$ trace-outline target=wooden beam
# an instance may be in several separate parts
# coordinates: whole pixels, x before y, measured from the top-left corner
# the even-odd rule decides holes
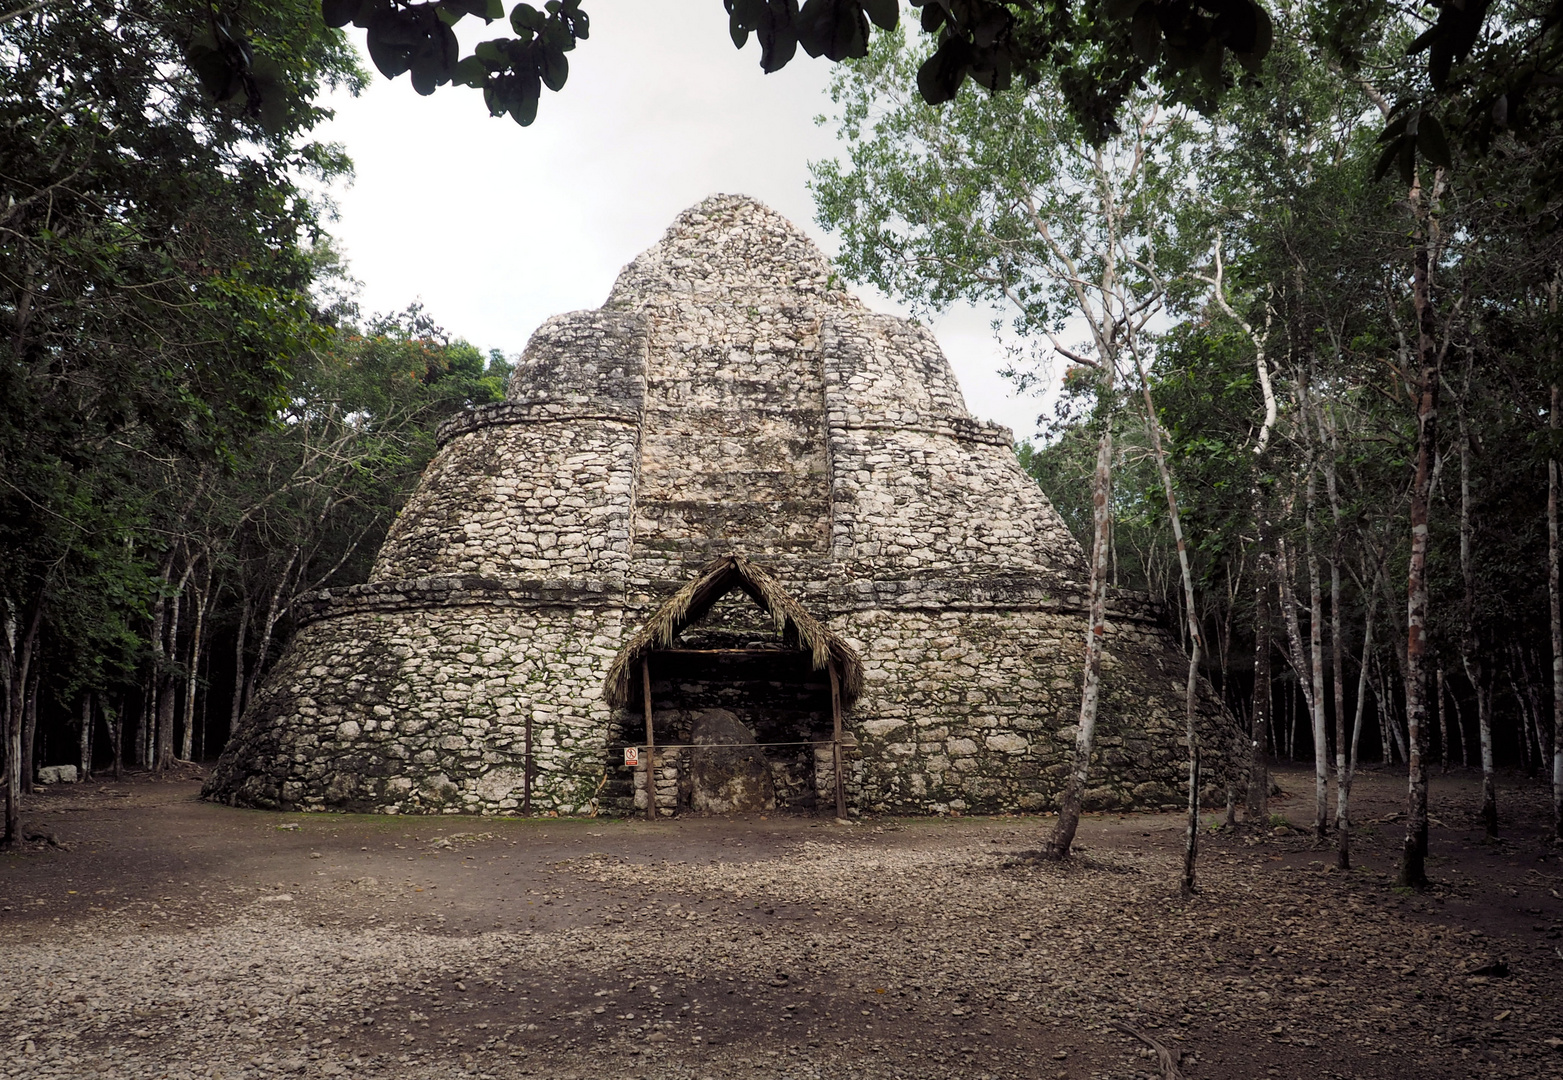
[[[656,797],[656,785],[654,775],[654,738],[652,700],[648,656],[643,655],[641,665],[646,744],[645,781],[647,800],[647,820],[655,821],[657,816]]]
[[[533,775],[533,714],[530,706],[527,711],[524,730],[524,780],[522,810],[523,814],[529,815],[531,811],[531,799]]]
[[[841,819],[846,819],[843,769],[844,765],[842,745],[843,730],[840,687],[840,682],[835,663],[831,662],[828,666],[830,680],[831,700],[833,720],[833,751],[836,816]]]
[[[731,656],[793,658],[806,657],[810,655],[806,650],[796,649],[742,649],[738,648],[724,649],[693,649],[687,648],[673,649],[655,649],[656,655],[667,656]]]

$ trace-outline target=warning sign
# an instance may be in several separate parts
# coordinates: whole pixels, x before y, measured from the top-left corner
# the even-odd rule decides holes
[[[624,748],[624,765],[627,767],[638,767],[639,763],[639,748],[634,746],[629,746]]]

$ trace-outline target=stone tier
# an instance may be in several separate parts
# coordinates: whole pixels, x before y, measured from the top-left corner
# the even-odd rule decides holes
[[[480,606],[501,609],[552,607],[622,608],[631,614],[648,609],[685,583],[677,580],[651,581],[640,595],[627,595],[623,578],[532,579],[463,575],[377,582],[318,592],[300,599],[295,608],[298,627],[329,618],[370,613],[382,614],[449,607]],[[789,591],[821,618],[839,618],[849,613],[889,609],[936,612],[1025,611],[1084,617],[1088,595],[1066,584],[1035,578],[994,577],[990,578],[915,578],[899,580],[789,582]],[[1165,609],[1143,592],[1115,589],[1109,597],[1108,612],[1111,621],[1165,627]]]

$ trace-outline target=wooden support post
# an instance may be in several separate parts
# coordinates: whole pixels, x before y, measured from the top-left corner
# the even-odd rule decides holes
[[[844,758],[842,746],[842,716],[839,677],[834,663],[829,663],[828,668],[830,684],[833,721],[833,751],[836,816],[841,819],[846,819],[846,806],[844,788]]]
[[[654,738],[651,688],[649,670],[649,656],[643,655],[641,666],[646,743],[645,782],[647,798],[647,819],[654,821],[657,815],[656,796],[656,786],[654,774]]]
[[[531,812],[531,801],[533,774],[533,717],[532,710],[528,708],[524,727],[523,780],[523,790],[522,813],[528,816]]]

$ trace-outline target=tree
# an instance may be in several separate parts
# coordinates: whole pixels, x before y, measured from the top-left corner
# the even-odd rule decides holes
[[[1074,760],[1049,849],[1056,858],[1069,854],[1093,752],[1109,576],[1114,426],[1125,381],[1151,346],[1147,329],[1167,302],[1167,279],[1161,259],[1181,242],[1169,213],[1186,170],[1187,110],[1164,108],[1147,94],[1126,102],[1123,134],[1093,146],[1048,86],[961,97],[938,110],[923,101],[919,83],[928,61],[895,33],[880,37],[864,62],[843,69],[831,86],[849,149],[849,168],[830,161],[811,166],[820,223],[843,236],[839,262],[846,274],[930,310],[959,298],[1006,305],[1018,334],[1043,340],[1074,366],[1069,377],[1088,409],[1097,444],[1091,489],[1092,520],[1085,654]],[[1075,345],[1063,337],[1070,319],[1083,326],[1087,341]]]
[[[96,0],[78,5],[34,5],[6,14],[0,60],[0,325],[0,615],[8,629],[3,664],[9,776],[6,838],[17,837],[19,788],[26,783],[18,730],[24,712],[36,714],[40,641],[70,641],[110,671],[128,661],[124,625],[163,596],[172,533],[185,504],[158,499],[156,476],[183,464],[220,465],[237,435],[266,420],[287,378],[286,362],[317,336],[300,238],[317,226],[315,208],[294,181],[303,172],[330,177],[346,164],[336,149],[309,142],[305,134],[324,115],[313,100],[326,83],[356,83],[360,75],[343,43],[318,24],[302,0],[254,10],[254,50],[281,74],[265,121],[211,101],[185,69],[185,30],[200,7],[149,0]]]

